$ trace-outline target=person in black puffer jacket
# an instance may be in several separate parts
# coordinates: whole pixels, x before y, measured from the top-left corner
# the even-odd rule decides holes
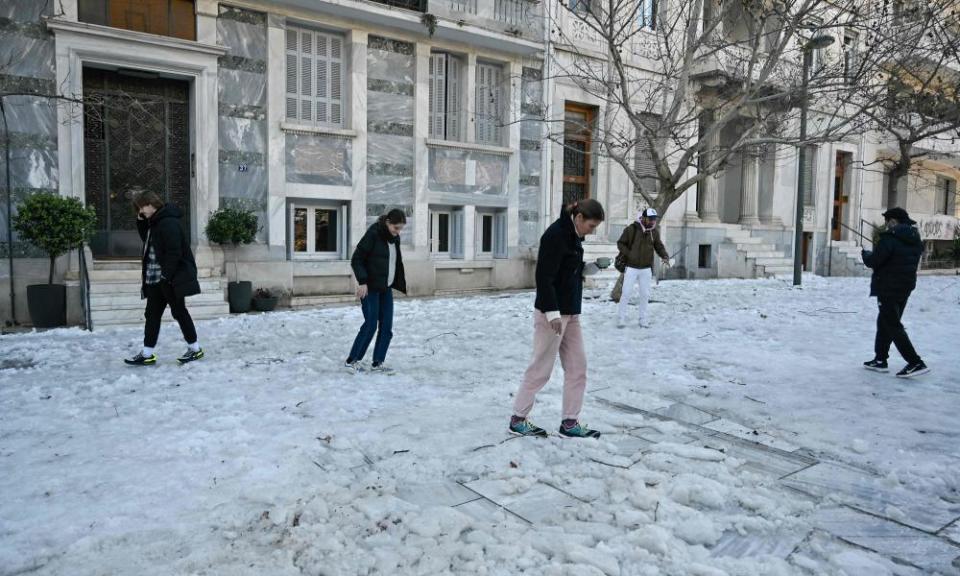
[[[580,318],[585,269],[582,239],[593,232],[605,217],[602,205],[594,200],[588,199],[579,202],[564,210],[558,219],[541,236],[535,275],[536,285],[533,356],[514,401],[513,412],[508,429],[513,434],[525,436],[547,436],[546,431],[528,421],[527,416],[533,408],[536,395],[550,379],[558,353],[564,372],[564,383],[560,432],[561,436],[579,438],[596,438],[601,434],[584,426],[578,420],[584,399],[587,377],[587,362]]]
[[[375,335],[377,339],[374,348],[372,370],[376,372],[392,373],[391,369],[383,365],[392,337],[393,307],[393,289],[406,293],[405,275],[400,246],[400,234],[406,223],[406,216],[402,210],[394,209],[371,225],[357,246],[351,260],[351,265],[358,284],[357,296],[360,300],[364,319],[345,364],[347,370],[354,373],[362,370],[360,363]]]
[[[888,371],[887,360],[891,343],[895,344],[899,352],[908,363],[906,367],[897,373],[898,377],[908,378],[929,372],[928,368],[915,350],[901,322],[909,296],[916,286],[918,266],[924,249],[916,224],[903,208],[892,208],[885,212],[886,228],[882,233],[873,251],[863,251],[863,263],[873,270],[871,281],[870,295],[877,298],[879,308],[874,359],[863,364],[867,369],[883,372]]]
[[[159,335],[163,314],[168,304],[188,346],[187,350],[178,360],[181,364],[203,358],[204,353],[199,344],[194,324],[186,307],[185,298],[200,293],[196,263],[185,232],[181,226],[181,211],[173,204],[165,204],[159,196],[152,192],[139,192],[132,200],[137,213],[137,227],[144,244],[142,260],[142,277],[141,296],[147,300],[145,312],[146,321],[143,348],[139,354],[124,361],[130,365],[152,365],[158,361],[154,351]]]

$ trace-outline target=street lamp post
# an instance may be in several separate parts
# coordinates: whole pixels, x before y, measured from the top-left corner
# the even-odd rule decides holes
[[[798,168],[795,223],[794,252],[794,266],[793,285],[797,286],[801,285],[803,255],[802,250],[804,200],[806,161],[806,146],[807,110],[808,80],[813,51],[821,49],[831,45],[834,41],[833,36],[821,35],[808,40],[802,47],[803,56],[801,94],[800,141],[798,155]]]

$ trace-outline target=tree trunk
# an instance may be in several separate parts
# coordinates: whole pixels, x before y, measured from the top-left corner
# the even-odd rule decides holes
[[[49,268],[48,285],[52,285],[54,281],[54,273],[56,258],[54,255],[50,255],[50,264]]]

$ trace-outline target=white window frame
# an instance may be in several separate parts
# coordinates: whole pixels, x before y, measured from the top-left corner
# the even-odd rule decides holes
[[[476,143],[498,146],[503,146],[504,103],[506,99],[506,90],[504,86],[505,69],[502,64],[483,61],[478,61],[476,67],[476,98],[475,105]]]
[[[432,139],[451,141],[465,141],[466,132],[464,118],[465,83],[467,68],[465,59],[455,54],[444,52],[431,52],[428,73],[429,82],[428,115],[429,119],[428,136]]]
[[[934,214],[952,216],[956,216],[956,193],[957,182],[955,179],[940,175],[936,176],[936,186]],[[951,205],[954,209],[951,211]]]
[[[464,210],[460,207],[430,207],[430,222],[429,233],[431,258],[436,259],[464,259]],[[440,252],[440,215],[448,216],[447,239],[447,251]]]
[[[288,252],[291,260],[348,260],[347,253],[349,246],[349,209],[347,204],[301,200],[295,200],[288,203]],[[329,252],[315,252],[316,238],[316,210],[323,210],[337,212],[337,246],[335,251]],[[295,215],[297,209],[307,209],[306,240],[307,250],[302,252],[295,251]]]
[[[478,259],[503,259],[508,257],[507,240],[507,210],[478,210],[476,214],[475,237],[475,254]],[[488,252],[483,250],[483,223],[486,218],[491,220],[491,248]]]
[[[288,26],[285,31],[285,64],[286,68],[285,91],[285,121],[299,125],[340,128],[345,126],[345,102],[344,93],[346,86],[346,44],[344,35],[296,26]]]
[[[843,79],[846,85],[851,85],[855,79],[853,77],[858,67],[858,49],[859,35],[853,31],[846,31],[843,36],[843,44],[841,47],[842,53]]]

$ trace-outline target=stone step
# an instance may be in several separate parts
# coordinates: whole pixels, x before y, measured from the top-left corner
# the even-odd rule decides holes
[[[737,245],[737,250],[741,252],[777,252],[777,247],[773,244],[762,244],[758,243],[756,244],[749,244]]]
[[[91,295],[110,294],[140,294],[141,286],[139,278],[135,281],[95,281],[91,279],[91,286],[90,291]],[[199,282],[202,293],[213,292],[217,292],[222,293],[226,285],[226,281],[219,278],[200,278]]]
[[[749,235],[739,236],[732,236],[728,234],[726,237],[727,241],[737,244],[757,244],[765,242],[763,238],[755,237]]]
[[[141,299],[139,294],[123,294],[117,295],[112,294],[108,295],[91,295],[90,304],[91,311],[106,311],[118,309],[143,309],[146,301]],[[186,300],[188,307],[197,305],[218,304],[225,302],[224,296],[222,292],[210,292],[188,297]]]
[[[793,270],[792,262],[791,264],[779,265],[766,265],[762,266],[764,274],[792,274]]]
[[[144,320],[143,307],[136,309],[123,309],[104,311],[90,311],[94,328],[107,326],[130,325],[142,324]],[[193,319],[198,320],[218,318],[229,315],[229,306],[225,301],[214,305],[209,304],[193,306],[188,303],[188,309]],[[163,317],[165,322],[174,321],[168,308]]]
[[[786,265],[792,267],[794,261],[790,258],[786,258],[781,255],[776,257],[758,258],[754,261],[756,265],[767,266],[777,266]]]
[[[775,250],[771,250],[767,251],[749,251],[745,252],[745,256],[749,259],[766,258],[781,258],[785,257],[783,253]]]
[[[94,271],[119,270],[141,270],[141,259],[111,260],[102,260],[94,259],[91,268]]]
[[[141,269],[138,265],[136,268],[94,269],[90,271],[90,278],[91,282],[128,281],[135,282],[140,280],[142,273]],[[200,268],[198,271],[198,277],[203,278],[209,278],[213,277],[218,278],[222,276],[222,270],[213,268]]]
[[[291,297],[291,309],[297,309],[312,308],[330,305],[350,303],[356,301],[356,296],[353,294],[342,294],[338,295],[299,296]]]

